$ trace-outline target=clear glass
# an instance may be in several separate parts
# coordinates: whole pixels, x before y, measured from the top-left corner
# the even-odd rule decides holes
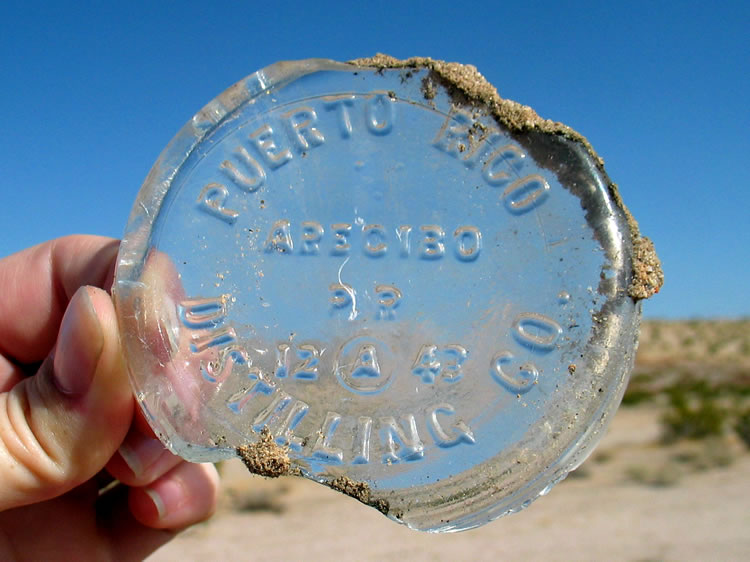
[[[191,461],[218,461],[268,435],[290,456],[290,471],[343,490],[412,528],[436,532],[468,529],[525,507],[582,462],[603,431],[624,390],[636,347],[640,307],[626,295],[631,273],[631,238],[624,215],[610,197],[606,179],[583,146],[560,136],[502,128],[485,107],[462,104],[425,69],[380,69],[309,60],[272,65],[234,85],[199,112],[166,147],[139,193],[121,247],[114,291],[130,374],[137,398],[157,434],[173,452]]]

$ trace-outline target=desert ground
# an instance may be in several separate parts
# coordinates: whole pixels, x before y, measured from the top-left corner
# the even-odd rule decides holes
[[[153,555],[150,561],[235,560],[371,560],[394,559],[415,561],[470,560],[750,560],[750,321],[644,322],[636,366],[623,403],[600,446],[578,470],[525,510],[468,532],[438,535],[415,532],[384,518],[380,513],[334,491],[302,479],[290,477],[272,480],[249,475],[239,461],[222,464],[223,489],[219,511],[210,521],[191,528]]]

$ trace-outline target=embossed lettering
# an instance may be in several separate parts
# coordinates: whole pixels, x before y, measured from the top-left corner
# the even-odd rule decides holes
[[[475,439],[473,433],[467,424],[462,420],[457,420],[452,427],[452,436],[447,433],[438,418],[438,413],[447,416],[455,416],[455,409],[449,403],[441,403],[431,408],[427,414],[428,426],[435,442],[441,447],[445,448],[452,447],[460,443],[475,444]]]
[[[200,334],[191,334],[190,350],[194,353],[199,353],[211,347],[225,346],[236,341],[237,337],[234,329],[230,327],[225,327],[204,335]]]
[[[352,133],[352,125],[349,112],[349,108],[353,107],[355,96],[353,95],[343,95],[345,96],[336,97],[331,101],[327,102],[325,106],[327,110],[339,110],[337,111],[339,118],[339,129],[342,138],[349,138]]]
[[[365,254],[372,257],[380,257],[386,254],[387,246],[385,243],[386,236],[382,225],[378,224],[368,224],[362,228],[365,241],[364,248]]]
[[[279,378],[284,378],[288,375],[289,367],[291,345],[285,342],[280,342],[276,348],[276,363],[275,376]]]
[[[469,150],[474,142],[471,132],[474,121],[469,113],[464,110],[457,110],[454,114],[448,117],[442,127],[433,143],[435,147],[462,160],[468,157],[473,150]]]
[[[397,230],[397,236],[399,240],[399,249],[400,247],[399,255],[402,257],[408,257],[410,253],[410,234],[412,230],[412,227],[408,225],[400,225]]]
[[[354,290],[350,285],[342,283],[334,283],[329,286],[329,290],[333,293],[330,298],[331,305],[335,308],[347,308],[353,304],[354,296]]]
[[[354,438],[353,447],[353,464],[364,464],[369,463],[370,453],[370,441],[372,425],[372,418],[365,416],[358,417],[357,427]]]
[[[256,191],[265,183],[266,177],[265,171],[260,165],[248,152],[244,147],[238,147],[235,152],[238,159],[244,166],[247,172],[246,174],[240,170],[229,160],[224,160],[220,166],[222,171],[236,186],[245,191],[251,193]]]
[[[392,129],[395,115],[394,102],[387,94],[376,94],[366,102],[366,124],[369,131],[374,134],[379,135],[384,135],[389,133]]]
[[[289,254],[294,252],[294,239],[296,235],[300,255],[317,256],[326,251],[332,256],[349,256],[355,243],[367,257],[380,258],[388,254],[394,231],[379,223],[361,224],[361,238],[351,238],[360,231],[353,231],[352,223],[333,223],[328,234],[319,221],[302,221],[298,226],[300,233],[295,230],[295,226],[285,219],[280,219],[273,222],[263,245],[263,250],[267,253]],[[461,225],[456,228],[453,234],[453,253],[458,261],[471,262],[478,258],[482,249],[482,233],[477,227],[470,225]],[[429,224],[419,226],[422,235],[418,242],[416,255],[423,260],[438,260],[446,255],[447,245],[445,231],[441,225]],[[395,230],[399,257],[407,258],[412,254],[411,234],[413,229],[412,225],[399,225]]]
[[[468,356],[468,352],[463,346],[456,344],[450,344],[443,347],[443,353],[452,358],[443,363],[441,374],[444,381],[451,383],[455,382],[461,379],[463,375],[462,366]]]
[[[325,138],[321,132],[314,126],[317,120],[316,112],[310,107],[304,106],[293,109],[283,115],[290,136],[298,147],[300,151],[306,150],[324,143]]]
[[[350,372],[350,376],[354,378],[367,377],[380,377],[381,373],[377,355],[377,351],[374,345],[370,344],[363,344],[358,349],[355,361]]]
[[[435,345],[428,344],[422,346],[412,367],[412,373],[422,378],[422,381],[429,384],[434,382],[436,376],[440,371],[441,365],[437,358],[437,353],[438,347]]]
[[[471,226],[462,226],[457,228],[454,234],[456,241],[456,256],[462,261],[472,261],[476,260],[481,249],[481,233],[478,228]]]
[[[220,350],[218,359],[211,361],[200,361],[200,367],[201,373],[205,380],[211,383],[219,383],[227,379],[231,374],[235,364],[242,365],[248,363],[248,357],[245,351],[237,345],[232,345]]]
[[[382,341],[367,337],[356,337],[341,347],[337,352],[334,364],[334,373],[341,384],[346,388],[358,394],[371,394],[382,392],[389,384],[393,371],[391,363],[392,359],[392,353],[389,346]]]
[[[178,305],[178,316],[180,320],[186,327],[194,329],[212,329],[223,323],[227,313],[226,306],[227,298],[223,296],[221,297],[209,298],[189,299],[181,301]]]
[[[311,255],[319,254],[319,243],[323,235],[324,230],[320,223],[313,221],[304,221],[302,224],[302,242],[300,250],[302,254]]]
[[[516,394],[523,394],[529,391],[537,381],[539,374],[538,370],[534,364],[530,362],[521,365],[517,368],[511,368],[507,369],[503,368],[513,362],[514,356],[510,351],[501,351],[494,356],[490,363],[490,371],[493,378],[509,391]]]
[[[273,137],[274,132],[270,125],[264,124],[249,136],[261,156],[273,170],[283,165],[292,159],[292,153],[287,149],[278,149]]]
[[[401,291],[396,287],[392,285],[376,285],[375,289],[378,305],[378,318],[391,320],[395,318],[395,310],[399,305],[401,301],[402,295]]]
[[[240,212],[225,207],[229,196],[229,193],[226,187],[218,183],[209,183],[201,191],[197,199],[197,205],[200,210],[229,224],[234,224]]]
[[[336,223],[331,226],[335,239],[335,243],[331,251],[331,255],[347,255],[350,250],[350,245],[348,241],[348,238],[351,231],[351,224],[345,223]]]
[[[318,434],[312,453],[314,457],[324,462],[335,464],[341,464],[343,461],[343,452],[340,448],[332,447],[331,442],[333,436],[341,420],[341,415],[334,412],[328,411],[322,427]]]
[[[524,152],[514,144],[507,144],[494,151],[487,159],[483,167],[482,173],[485,180],[488,184],[496,187],[506,185],[510,180],[511,176],[508,170],[514,171],[514,176],[523,167],[526,156]]]
[[[485,156],[491,151],[494,143],[500,139],[506,138],[501,134],[490,129],[472,116],[467,110],[457,109],[446,119],[432,143],[435,147],[461,161],[465,167],[472,168]]]
[[[416,423],[415,416],[410,414],[403,417],[405,423],[406,431],[397,423],[394,417],[380,417],[382,440],[384,444],[386,451],[382,458],[382,462],[388,464],[395,463],[401,461],[409,461],[418,460],[422,458],[424,454],[424,446],[418,434]]]
[[[422,225],[421,229],[425,237],[421,240],[419,252],[421,258],[430,260],[439,259],[444,255],[445,249],[443,241],[445,234],[442,228],[437,225]]]
[[[562,329],[560,325],[552,319],[544,315],[535,313],[522,313],[517,316],[513,323],[512,328],[515,339],[522,345],[534,351],[549,351],[553,349],[558,338],[562,333]]]
[[[463,375],[462,366],[468,357],[468,352],[463,346],[456,344],[449,344],[440,348],[436,345],[426,344],[421,347],[412,366],[412,373],[420,377],[424,383],[431,384],[439,377],[445,382],[450,383],[456,382],[461,379]],[[438,354],[442,354],[445,358],[441,361]]]
[[[550,186],[542,176],[537,174],[533,174],[517,180],[507,187],[502,196],[506,207],[512,214],[523,214],[539,206],[547,197],[550,190]]]
[[[190,333],[190,343],[189,348],[192,353],[200,354],[211,348],[220,348],[214,351],[213,359],[207,360],[201,359],[199,366],[200,373],[206,381],[216,384],[221,382],[230,376],[235,365],[249,364],[249,358],[243,349],[236,343],[237,337],[234,329],[230,326],[222,326],[227,316],[226,304],[229,297],[224,295],[216,298],[187,299],[180,302],[177,307],[177,315],[183,325],[194,332]]]
[[[332,294],[330,300],[333,309],[351,309],[349,313],[349,320],[354,320],[357,315],[355,303],[356,303],[356,294],[354,289],[350,285],[343,283],[334,283],[328,286]]]
[[[279,342],[276,347],[276,359],[275,376],[278,378],[284,378],[288,376],[298,379],[307,380],[316,380],[318,377],[318,368],[321,350],[314,345],[309,343],[301,344],[295,347],[286,342]],[[291,365],[291,357],[293,350],[299,360],[295,365]]]
[[[256,382],[249,388],[234,394],[227,401],[227,407],[236,414],[241,414],[246,405],[258,395],[270,395],[276,388],[272,385],[262,380],[257,379],[257,374],[253,373],[248,376]]]
[[[470,131],[470,138],[473,142],[470,144],[470,148],[463,157],[464,165],[470,168],[479,162],[484,161],[488,154],[492,157],[493,148],[496,142],[502,142],[507,139],[500,133],[496,131],[490,130],[477,122],[472,127]],[[479,138],[474,137],[480,134]]]
[[[282,391],[257,415],[253,423],[254,431],[261,431],[265,426],[276,437],[276,441],[282,445],[287,445],[291,448],[298,451],[302,449],[302,439],[293,434],[293,430],[307,413],[309,405],[302,401],[297,399]]]
[[[309,344],[301,344],[296,349],[298,358],[302,360],[299,364],[294,367],[290,372],[290,376],[298,379],[309,380],[316,380],[318,377],[318,365],[321,352],[315,345]]]
[[[289,374],[289,351],[291,350],[292,346],[285,342],[282,342],[276,346],[276,369],[273,374],[282,379]]]
[[[277,220],[272,226],[265,243],[264,247],[264,251],[268,253],[275,251],[282,253],[290,253],[293,249],[293,243],[290,228],[290,222],[287,220],[281,219],[283,220]]]

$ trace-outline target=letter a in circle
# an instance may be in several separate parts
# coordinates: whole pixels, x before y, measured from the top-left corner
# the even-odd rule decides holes
[[[375,346],[371,344],[365,344],[360,346],[357,352],[356,359],[351,372],[351,377],[379,377],[381,373],[377,357],[377,354]]]

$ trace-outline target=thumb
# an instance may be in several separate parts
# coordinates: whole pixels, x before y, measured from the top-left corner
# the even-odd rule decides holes
[[[120,445],[130,425],[133,411],[133,401],[123,363],[113,304],[107,292],[91,287],[80,287],[72,298],[62,320],[55,348],[35,376],[23,380],[10,391],[0,395],[0,482],[0,510],[38,502],[58,496],[81,484],[99,472]]]

